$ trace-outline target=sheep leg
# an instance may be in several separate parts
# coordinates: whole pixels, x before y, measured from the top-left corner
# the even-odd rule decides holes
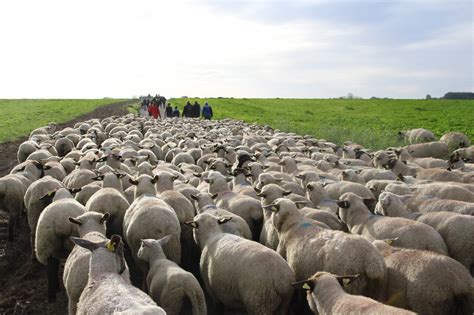
[[[15,219],[12,215],[9,216],[8,225],[8,240],[9,242],[13,242],[14,240],[13,228]]]
[[[48,302],[51,303],[55,302],[56,298],[56,294],[59,290],[58,272],[59,270],[59,260],[56,259],[52,257],[49,257],[47,261],[46,272],[47,272],[48,290]]]
[[[33,232],[31,232],[30,235],[31,254],[31,261],[35,262],[37,259],[35,253],[35,233]]]

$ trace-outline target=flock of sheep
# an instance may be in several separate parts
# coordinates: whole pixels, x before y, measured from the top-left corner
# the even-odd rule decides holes
[[[431,132],[420,128],[401,134],[409,144],[402,147],[372,152],[350,141],[339,146],[325,140],[231,120],[166,119],[156,120],[129,115],[85,121],[59,131],[53,124],[34,130],[18,150],[18,166],[0,180],[0,208],[9,213],[8,236],[11,242],[24,214],[31,231],[31,256],[46,267],[49,301],[53,303],[60,286],[60,264],[65,260],[62,281],[69,300],[69,314],[184,314],[206,314],[212,307],[216,312],[243,311],[249,314],[302,314],[310,310],[318,314],[472,314],[474,307],[474,166],[474,148],[464,134],[450,133],[437,141]]]

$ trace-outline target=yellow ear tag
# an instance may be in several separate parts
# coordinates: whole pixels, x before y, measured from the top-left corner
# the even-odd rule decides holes
[[[115,252],[115,247],[113,243],[112,242],[108,242],[106,245],[106,247],[109,251],[114,252]]]
[[[53,192],[54,191],[49,191],[48,194],[48,196],[52,196]]]
[[[343,285],[345,286],[349,284],[350,283],[350,279],[343,279]]]
[[[271,211],[276,212],[278,211],[278,208],[275,206],[274,205],[271,209]]]
[[[310,286],[306,283],[304,283],[302,287],[302,288],[306,290],[310,290]]]

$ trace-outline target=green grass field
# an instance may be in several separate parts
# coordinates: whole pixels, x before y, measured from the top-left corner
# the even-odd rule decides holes
[[[71,100],[64,100],[28,99],[22,100],[17,99],[13,100],[0,100],[0,143],[18,138],[22,136],[28,135],[31,130],[43,126],[52,121],[59,123],[67,121],[93,110],[97,107],[121,101],[117,99],[95,99],[81,100],[77,99]]]
[[[401,130],[415,128],[425,128],[431,130],[439,137],[450,131],[458,131],[467,134],[474,143],[474,101],[470,100],[395,100],[385,99],[368,100],[312,99],[215,99],[207,99],[213,108],[215,119],[232,118],[252,123],[267,124],[275,128],[304,135],[308,134],[339,143],[349,140],[356,142],[373,149],[379,149],[401,144],[397,139],[397,133]],[[173,105],[178,105],[181,111],[187,99],[170,99]],[[196,100],[202,105],[206,99],[189,99],[192,103]]]

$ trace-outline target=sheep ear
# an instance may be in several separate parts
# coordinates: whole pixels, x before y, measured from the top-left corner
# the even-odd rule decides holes
[[[218,193],[213,193],[215,194],[212,194],[211,198],[212,196],[212,199],[216,199],[218,197]]]
[[[172,235],[167,235],[158,240],[159,244],[162,246],[168,243],[172,237]]]
[[[203,174],[199,173],[194,172],[193,175],[196,177],[201,177],[202,175]]]
[[[257,187],[254,187],[254,191],[258,192],[256,193],[261,193],[261,189]]]
[[[190,197],[194,200],[198,201],[199,199],[197,195],[193,194],[192,193]]]
[[[52,168],[50,165],[45,165],[44,167],[43,165],[43,170],[48,170]]]
[[[79,246],[87,249],[91,251],[93,251],[98,248],[103,246],[100,245],[103,245],[103,242],[95,243],[88,240],[75,237],[72,237],[71,235],[70,239],[72,242]]]
[[[97,175],[97,176],[92,178],[92,180],[103,180],[104,179],[104,175]]]
[[[101,224],[109,219],[110,215],[109,211],[108,213],[107,211],[106,214],[105,212],[100,220],[100,222]]]
[[[299,174],[295,176],[298,180],[299,179],[304,180],[305,176],[306,175],[300,174]]]
[[[346,286],[355,281],[359,276],[359,274],[355,274],[357,275],[341,276],[336,276],[336,278],[340,284],[342,286]]]
[[[98,159],[95,159],[95,162],[105,162],[107,160],[107,156],[104,156]]]
[[[180,178],[180,176],[178,175],[176,175],[172,177],[173,182],[174,181]]]
[[[336,202],[339,207],[344,209],[345,208],[349,208],[349,203],[346,201],[338,201]]]
[[[387,244],[392,246],[393,243],[398,240],[398,237],[390,239],[383,239],[382,241],[386,243]]]
[[[367,198],[369,199],[363,199],[365,205],[369,208],[371,208],[374,204],[377,201],[372,198]]]
[[[138,185],[139,183],[136,179],[130,178],[129,179],[129,183],[133,185]]]
[[[229,216],[224,216],[226,217],[222,217],[218,219],[218,224],[223,224],[231,220],[233,218]]]
[[[310,191],[312,191],[314,188],[315,187],[311,184],[309,182],[306,186],[306,188]]]
[[[298,201],[294,202],[298,209],[301,209],[305,207],[306,206],[306,202],[304,201]]]
[[[159,175],[157,174],[152,178],[151,182],[152,184],[156,184],[159,180]]]
[[[74,194],[79,192],[83,189],[81,188],[70,188],[68,189],[71,194]]]
[[[312,281],[310,280],[303,280],[301,281],[295,282],[290,285],[292,285],[294,289],[299,290],[307,290],[312,291],[314,286]]]
[[[50,199],[54,198],[56,191],[50,191],[48,192],[43,196],[39,198],[39,200],[46,201]]]
[[[82,224],[80,221],[72,217],[70,217],[68,218],[69,222],[70,222],[74,224],[77,224],[79,226],[83,225]]]
[[[184,222],[184,224],[192,227],[193,228],[198,228],[198,223],[194,221],[186,221],[188,222]]]
[[[289,191],[284,191],[283,194],[283,196],[286,196],[291,194],[293,192]]]

